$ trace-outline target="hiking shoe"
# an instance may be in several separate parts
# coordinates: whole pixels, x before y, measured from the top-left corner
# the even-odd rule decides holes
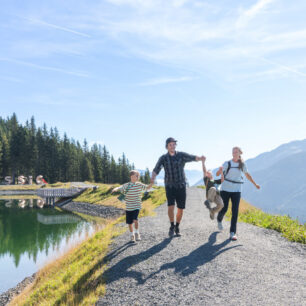
[[[204,204],[207,208],[208,209],[210,210],[211,208],[209,200],[205,200]]]
[[[175,232],[176,236],[180,237],[181,235],[179,228],[179,227],[176,226],[175,228]]]
[[[130,241],[131,243],[135,243],[136,242],[135,237],[134,233],[133,235],[132,233]]]
[[[234,241],[236,241],[238,239],[235,233],[233,232],[231,232],[230,235],[230,239]]]
[[[222,222],[218,221],[218,228],[221,232],[224,228],[222,224]]]
[[[141,241],[141,237],[139,233],[135,233],[135,237],[136,241]]]
[[[210,219],[213,220],[214,220],[215,213],[214,212],[211,208],[210,211]]]
[[[174,226],[171,226],[169,229],[169,235],[171,238],[174,234]]]

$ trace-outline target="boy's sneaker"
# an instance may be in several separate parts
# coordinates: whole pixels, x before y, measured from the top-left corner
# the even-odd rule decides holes
[[[133,235],[132,233],[130,241],[131,243],[135,243],[136,242],[135,237],[134,233]]]
[[[135,233],[135,237],[136,241],[141,241],[141,237],[139,233]]]
[[[207,208],[208,209],[209,209],[210,211],[211,207],[209,200],[205,200],[204,204]]]
[[[169,235],[171,238],[174,234],[174,226],[170,226],[169,231]]]
[[[181,236],[183,235],[181,234],[178,226],[175,226],[175,232],[176,236],[180,237]]]
[[[214,220],[215,213],[214,212],[211,208],[210,211],[210,219],[213,220]]]
[[[236,241],[238,239],[235,233],[233,232],[231,232],[230,235],[230,239],[234,241]]]
[[[224,228],[222,224],[222,222],[218,221],[218,228],[221,232]]]

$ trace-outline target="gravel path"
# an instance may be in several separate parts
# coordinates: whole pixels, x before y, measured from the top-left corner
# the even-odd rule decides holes
[[[105,274],[107,283],[105,296],[99,300],[98,305],[254,305],[306,305],[306,272],[305,268],[306,248],[302,245],[290,242],[281,237],[279,233],[242,223],[238,223],[238,241],[232,243],[229,239],[229,222],[224,222],[225,229],[222,233],[217,230],[216,222],[209,219],[208,212],[203,203],[205,194],[203,190],[196,188],[188,188],[187,206],[181,227],[182,237],[168,238],[168,227],[167,206],[163,205],[156,210],[157,216],[140,219],[140,227],[143,240],[134,245],[127,243],[129,238],[128,232],[116,238],[108,255],[109,267]]]

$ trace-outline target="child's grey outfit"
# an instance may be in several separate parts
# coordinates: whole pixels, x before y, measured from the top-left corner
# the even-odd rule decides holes
[[[221,184],[221,179],[217,180],[211,180],[207,177],[205,175],[204,179],[204,183],[206,187],[206,196],[207,200],[211,203],[216,203],[216,205],[215,207],[211,209],[213,213],[218,213],[224,206],[224,204],[221,195],[220,197],[220,193],[216,186]]]

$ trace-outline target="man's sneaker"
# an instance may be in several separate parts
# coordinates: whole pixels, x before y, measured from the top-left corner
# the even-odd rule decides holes
[[[178,226],[175,226],[175,232],[176,236],[180,237],[181,235],[180,231]]]
[[[210,219],[213,220],[214,220],[215,213],[214,212],[211,208],[210,211]]]
[[[174,226],[170,226],[169,231],[169,235],[171,238],[174,234]]]
[[[208,209],[209,209],[210,211],[211,207],[209,200],[205,200],[204,204],[207,208]]]
[[[235,233],[233,232],[231,232],[230,235],[230,239],[234,241],[236,241],[238,239]]]
[[[224,229],[222,223],[223,222],[218,221],[218,229],[221,231]]]
[[[134,233],[133,235],[132,233],[130,241],[131,243],[135,243],[136,242],[135,237]]]
[[[141,241],[141,237],[139,233],[135,233],[135,237],[136,241]]]

